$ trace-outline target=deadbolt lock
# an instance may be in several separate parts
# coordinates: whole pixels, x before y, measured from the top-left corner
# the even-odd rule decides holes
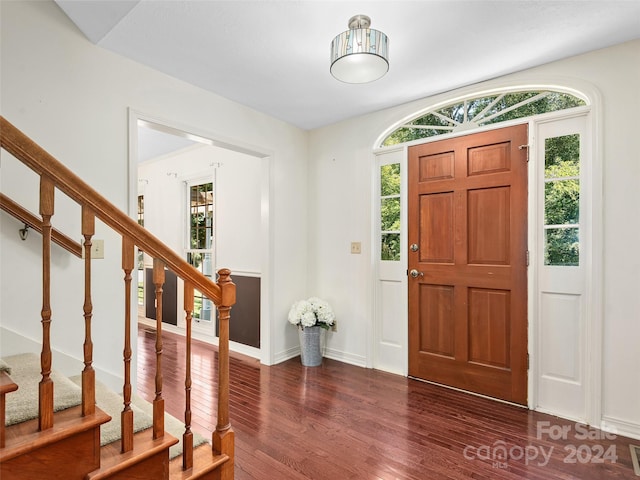
[[[413,252],[417,252],[419,248],[418,244],[414,243],[410,245],[410,250]]]

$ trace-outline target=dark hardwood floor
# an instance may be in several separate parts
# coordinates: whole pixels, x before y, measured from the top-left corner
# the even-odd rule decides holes
[[[236,452],[235,480],[268,479],[280,480],[419,479],[638,479],[633,470],[629,444],[640,444],[625,437],[603,438],[600,430],[586,429],[569,421],[407,378],[324,359],[321,367],[302,367],[298,358],[270,367],[260,365],[256,360],[233,354],[230,363],[230,419],[235,432]],[[209,437],[216,424],[216,353],[214,347],[195,341],[192,348],[192,395],[193,429]],[[184,416],[184,366],[175,362],[184,350],[184,341],[174,334],[163,334],[164,394],[168,412],[181,420]],[[138,392],[150,401],[154,396],[155,332],[140,326],[138,340]]]

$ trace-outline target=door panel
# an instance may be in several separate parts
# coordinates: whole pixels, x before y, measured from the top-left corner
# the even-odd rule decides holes
[[[422,234],[420,236],[419,251],[422,262],[441,263],[453,263],[454,257],[453,207],[454,205],[453,192],[445,192],[426,195],[422,195],[420,199],[420,209],[421,213],[420,220],[420,230]]]
[[[421,303],[425,305],[424,320],[424,324],[421,330],[420,349],[426,352],[450,357],[454,358],[454,343],[455,333],[453,328],[454,324],[451,317],[454,311],[454,291],[452,286],[436,285],[425,284],[421,286],[420,292],[421,298]]]
[[[478,189],[469,191],[467,200],[468,232],[467,240],[468,264],[509,265],[510,226],[509,215],[510,187],[496,187],[487,189]]]
[[[527,288],[526,279],[527,173],[526,150],[518,147],[527,144],[527,128],[523,125],[409,147],[408,182],[408,241],[419,246],[417,252],[409,252],[408,268],[417,271],[416,277],[409,277],[409,375],[523,404],[527,401]]]
[[[487,366],[509,369],[510,364],[510,295],[510,291],[475,288],[469,288],[469,361]]]

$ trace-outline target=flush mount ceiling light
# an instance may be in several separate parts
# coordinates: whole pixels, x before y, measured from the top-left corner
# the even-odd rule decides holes
[[[371,21],[369,17],[364,15],[355,15],[348,22],[349,30],[337,35],[331,43],[331,74],[337,79],[343,82],[356,84],[372,82],[384,76],[389,69],[388,56],[388,37],[380,31],[369,28]]]

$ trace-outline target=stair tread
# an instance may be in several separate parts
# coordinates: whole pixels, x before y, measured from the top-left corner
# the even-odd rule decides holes
[[[38,418],[6,427],[6,441],[5,448],[0,451],[0,463],[10,459],[44,447],[48,444],[74,435],[80,432],[92,429],[111,420],[111,417],[98,408],[93,415],[82,416],[82,407],[78,406],[54,413],[54,427],[43,431],[38,431]]]
[[[182,470],[182,456],[177,457],[170,462],[170,480],[185,480],[190,479],[194,480],[200,478],[213,471],[225,462],[229,461],[229,457],[225,454],[217,454],[213,452],[210,444],[204,444],[194,449],[193,468],[186,470]]]
[[[154,440],[152,437],[152,428],[138,433],[134,434],[134,446],[131,451],[124,453],[120,453],[121,443],[119,440],[107,445],[101,447],[101,467],[89,473],[86,477],[87,480],[98,480],[107,478],[165,450],[168,452],[169,447],[177,443],[178,439],[166,433],[163,437]]]
[[[0,371],[0,394],[5,394],[14,391],[18,389],[18,385],[13,381],[6,371]]]

